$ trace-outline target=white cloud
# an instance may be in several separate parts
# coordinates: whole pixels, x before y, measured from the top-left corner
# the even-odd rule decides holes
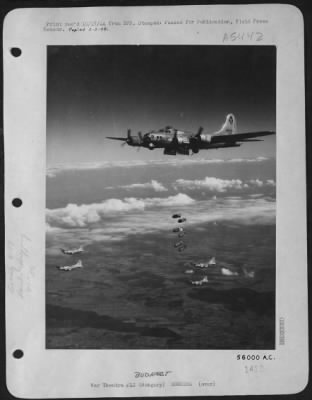
[[[151,180],[151,182],[149,182],[141,184],[140,183],[136,184],[128,185],[128,186],[130,189],[135,188],[149,188],[154,190],[157,192],[169,191],[168,190],[168,189],[164,187],[161,183],[155,180]]]
[[[206,177],[202,180],[190,180],[180,179],[176,180],[174,185],[181,188],[190,190],[203,189],[203,188],[210,191],[224,192],[228,189],[242,189],[244,186],[243,182],[239,179],[226,180],[213,177]]]
[[[47,177],[52,178],[56,176],[57,174],[68,171],[93,170],[111,168],[117,167],[124,168],[164,165],[177,167],[200,164],[208,164],[231,163],[248,163],[263,162],[270,159],[266,157],[258,157],[250,159],[246,158],[226,159],[218,159],[196,158],[196,156],[191,158],[169,158],[157,160],[133,160],[129,161],[123,160],[124,161],[90,162],[80,163],[64,164],[60,164],[52,166],[48,166],[46,173]]]
[[[224,198],[226,199],[221,199],[216,202],[209,201],[197,202],[196,207],[197,211],[188,218],[188,223],[193,222],[193,223],[221,221],[231,221],[247,225],[259,224],[262,225],[271,224],[275,223],[275,201],[270,201],[262,198],[258,199],[245,199],[237,200],[239,199]]]
[[[275,181],[271,179],[270,179],[266,181],[266,183],[268,186],[272,186],[275,187],[276,185]]]
[[[196,201],[187,195],[182,193],[179,193],[179,194],[165,198],[156,198],[146,199],[146,202],[147,206],[155,206],[153,205],[162,206],[183,206],[192,204]]]
[[[70,203],[65,208],[51,209],[46,209],[46,221],[49,227],[78,228],[86,227],[103,221],[114,215],[131,211],[137,212],[144,211],[145,208],[160,207],[185,206],[193,203],[195,201],[186,194],[180,193],[176,195],[163,198],[146,198],[140,199],[132,197],[122,199],[108,199],[100,203],[85,204],[79,205]]]
[[[156,203],[151,199],[144,199],[144,211],[105,213],[101,214],[99,210],[95,211],[100,205],[89,205],[70,207],[54,210],[47,210],[47,219],[52,226],[47,225],[47,254],[56,255],[60,252],[59,248],[64,247],[70,248],[79,245],[87,246],[95,242],[103,243],[107,252],[111,243],[125,240],[134,235],[146,235],[152,233],[160,233],[168,236],[172,239],[172,229],[177,222],[171,218],[172,210],[177,211],[187,218],[187,228],[189,236],[193,230],[206,229],[205,224],[212,223],[216,225],[230,223],[245,225],[275,225],[276,203],[271,199],[224,199],[195,201],[184,194],[180,194],[155,201],[163,207],[153,207],[146,206]],[[119,204],[119,209],[128,209],[134,206],[134,200],[128,201],[124,199]],[[114,208],[112,201],[104,204],[105,209]],[[94,220],[101,219],[95,224],[90,223],[93,215]],[[138,202],[138,208],[143,207],[142,203]],[[175,209],[169,209],[171,205]]]
[[[242,199],[242,197],[240,196],[228,196],[224,199],[231,200],[235,200],[233,201],[237,200],[237,201]]]
[[[238,272],[236,271],[231,271],[230,269],[222,267],[221,270],[222,275],[229,276],[238,276]]]
[[[54,210],[47,210],[47,221],[48,225],[47,236],[50,246],[61,247],[68,243],[73,244],[78,240],[80,244],[87,244],[94,241],[105,242],[124,240],[131,235],[159,232],[170,234],[175,221],[171,217],[173,210],[177,211],[187,218],[188,231],[202,226],[206,223],[223,223],[232,222],[245,225],[270,225],[275,224],[276,202],[262,198],[254,199],[233,199],[229,198],[214,200],[207,200],[195,201],[184,194],[180,194],[162,199],[135,199],[139,208],[131,210],[134,205],[134,201],[120,200],[118,209],[129,210],[133,212],[107,212],[112,209],[113,202],[107,202],[80,206],[74,205]]]
[[[229,190],[234,190],[238,191],[255,187],[259,188],[266,186],[275,186],[275,181],[271,180],[263,181],[259,179],[254,179],[246,181],[245,182],[239,179],[232,179],[230,180],[226,179],[222,179],[214,177],[206,177],[201,180],[190,180],[180,179],[176,180],[173,185],[175,189],[181,188],[185,190],[196,190],[203,189],[215,192],[223,193]]]
[[[262,162],[267,160],[270,158],[260,156],[252,159],[240,158],[228,160],[231,162],[236,163],[246,162],[245,163]]]
[[[264,183],[262,183],[264,182],[258,179],[253,179],[248,181],[250,185],[260,187],[262,187]]]
[[[46,223],[46,232],[51,233],[58,233],[56,232],[61,231],[61,228],[57,227],[58,226],[54,226],[52,227],[47,221]]]
[[[46,214],[46,221],[50,226],[73,227],[84,227],[101,221],[102,215],[119,212],[126,212],[132,210],[143,210],[145,205],[142,201],[133,198],[129,198],[124,200],[116,199],[109,199],[101,203],[84,204],[80,205],[70,203],[66,207],[57,209],[47,209]]]
[[[151,189],[157,192],[161,192],[168,191],[168,189],[159,182],[156,180],[151,180],[150,182],[142,183],[136,183],[127,185],[123,185],[106,187],[106,189],[116,189],[116,188],[129,190],[134,189]]]
[[[261,187],[268,186],[275,187],[276,185],[275,181],[273,179],[269,179],[265,181],[263,181],[259,179],[253,179],[248,181],[248,184],[252,186]]]

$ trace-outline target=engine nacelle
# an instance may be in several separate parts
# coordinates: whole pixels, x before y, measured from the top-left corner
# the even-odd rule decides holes
[[[135,136],[132,136],[131,139],[130,145],[135,146],[140,146],[141,142],[140,138]]]
[[[164,154],[167,155],[176,155],[176,151],[173,147],[173,149],[166,149],[165,147],[164,152]]]

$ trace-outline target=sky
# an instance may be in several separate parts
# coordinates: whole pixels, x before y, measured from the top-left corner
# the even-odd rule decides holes
[[[167,159],[160,150],[150,151],[146,149],[137,150],[128,146],[121,147],[119,142],[107,140],[105,136],[125,136],[129,127],[135,135],[138,131],[146,132],[169,125],[182,129],[197,132],[199,126],[203,126],[206,133],[210,133],[219,129],[228,113],[235,113],[239,133],[258,130],[275,130],[276,49],[272,46],[154,46],[48,46],[47,94],[47,166],[82,162],[132,160]],[[244,144],[239,148],[202,152],[192,157],[220,157],[221,153],[223,158],[240,157],[275,156],[275,137],[268,137],[262,142]]]

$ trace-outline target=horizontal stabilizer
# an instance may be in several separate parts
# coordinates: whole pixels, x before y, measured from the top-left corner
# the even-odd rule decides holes
[[[239,141],[248,142],[259,142],[264,140],[261,139],[242,139]]]
[[[251,139],[275,134],[275,131],[257,131],[259,132],[254,132],[238,133],[230,135],[218,135],[212,136],[211,141],[211,143],[232,143],[238,141],[244,141],[247,139]]]

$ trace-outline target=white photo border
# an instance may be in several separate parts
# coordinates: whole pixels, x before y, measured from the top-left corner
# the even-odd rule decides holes
[[[308,380],[307,265],[305,146],[304,52],[303,39],[303,19],[299,9],[289,5],[266,4],[262,5],[238,5],[77,8],[16,9],[7,14],[4,23],[4,134],[5,156],[6,315],[7,385],[10,392],[17,397],[45,398],[72,397],[113,397],[267,394],[290,394],[303,390]],[[262,368],[246,374],[246,368],[256,365],[253,360],[237,360],[238,350],[47,350],[45,343],[45,248],[46,166],[46,78],[48,45],[86,45],[131,44],[273,45],[277,47],[276,126],[277,209],[276,222],[276,349],[238,352],[243,354],[260,355]],[[218,24],[164,26],[146,26],[142,29],[130,29],[126,26],[115,26],[103,33],[73,32],[46,28],[60,23],[63,28],[66,23],[90,20],[133,20],[195,19],[205,17],[213,19],[239,18],[269,20],[268,24],[253,24],[249,27],[235,23],[229,26]],[[164,384],[139,386],[140,379],[134,377],[134,371],[173,371],[166,375],[153,377],[146,382]],[[192,382],[193,386],[172,386],[173,381]],[[22,199],[22,205],[16,208],[11,201],[16,198]],[[23,50],[19,57],[12,55],[12,47]],[[279,343],[281,327],[284,331],[284,343]],[[23,357],[15,358],[17,349],[22,349]],[[216,384],[206,386],[199,383],[208,381]],[[242,34],[234,37],[233,32]]]

